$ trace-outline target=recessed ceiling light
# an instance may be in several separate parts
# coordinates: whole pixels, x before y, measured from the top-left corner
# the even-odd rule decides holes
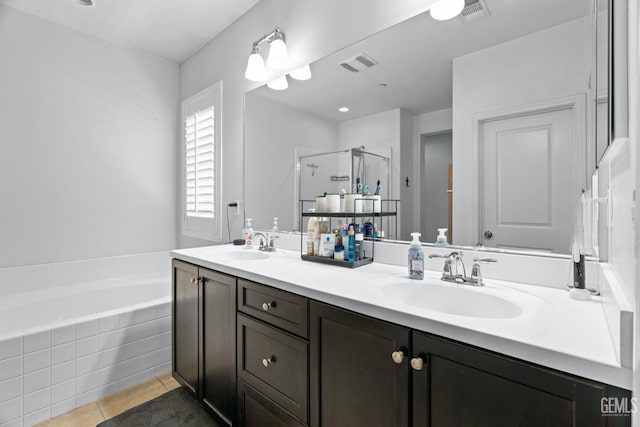
[[[338,108],[338,111],[341,112],[348,112],[349,110],[349,108],[347,107],[342,107]]]
[[[388,85],[385,83],[380,83],[378,86],[381,88],[386,88]]]
[[[80,5],[87,6],[92,6],[94,5],[94,1],[92,0],[77,0],[77,1]]]

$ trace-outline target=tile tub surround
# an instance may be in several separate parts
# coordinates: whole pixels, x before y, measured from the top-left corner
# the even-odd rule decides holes
[[[0,319],[4,310],[12,319],[4,320],[0,328],[0,426],[30,426],[170,370],[171,366],[171,314],[168,253],[164,252],[81,262],[50,264],[47,268],[36,266],[11,269],[13,278],[31,277],[31,280],[13,281],[10,292],[0,298]],[[145,282],[149,273],[156,276],[164,273],[160,280],[141,286],[161,286],[165,295],[146,298],[144,288],[133,289],[140,295],[131,298],[122,288]],[[36,271],[50,271],[49,285],[39,290],[33,287]],[[91,298],[84,303],[74,301],[73,292],[90,295],[95,288],[103,292],[101,297]],[[105,286],[115,294],[126,295],[123,301],[112,307],[106,297]],[[76,313],[56,313],[52,309],[74,304],[78,306]],[[66,271],[66,280],[57,282],[51,271]],[[35,325],[32,318],[47,316],[47,312],[54,316]],[[95,276],[109,279],[99,282],[80,282]],[[98,302],[104,302],[108,308],[97,312]],[[15,301],[25,300],[23,314]],[[20,326],[21,321],[29,326]]]
[[[224,245],[171,251],[175,258],[217,271],[250,280],[387,321],[480,347],[537,364],[631,390],[632,369],[621,365],[620,358],[612,340],[602,303],[597,297],[591,301],[571,301],[566,290],[486,278],[484,288],[474,288],[463,285],[445,284],[439,280],[442,271],[426,270],[425,281],[412,281],[407,278],[406,266],[389,265],[376,262],[355,270],[302,261],[298,252],[281,249],[264,259],[250,260],[232,254],[246,250]],[[383,293],[383,287],[392,283],[409,283],[416,286],[460,286],[471,292],[493,293],[518,305],[523,309],[523,315],[508,319],[490,319],[461,316],[435,311],[404,303]],[[533,299],[542,303],[543,309],[537,310],[527,304]]]

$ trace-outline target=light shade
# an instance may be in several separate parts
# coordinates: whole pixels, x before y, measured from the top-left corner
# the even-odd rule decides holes
[[[285,42],[281,39],[277,38],[270,43],[270,48],[269,55],[267,60],[267,64],[270,68],[277,69],[284,69],[288,68],[289,64],[289,59],[287,49]]]
[[[452,18],[458,15],[464,8],[465,4],[465,0],[442,0],[432,6],[430,10],[430,13],[433,18],[437,20],[447,20]]]
[[[267,84],[268,87],[275,90],[286,90],[288,87],[288,82],[286,78],[286,75],[284,75],[279,78],[269,82]]]
[[[298,69],[291,71],[289,74],[291,77],[297,80],[307,80],[311,78],[311,71],[309,65],[306,65]]]
[[[258,82],[266,80],[266,75],[264,63],[262,56],[258,52],[252,53],[249,57],[245,73],[245,77],[249,80]]]

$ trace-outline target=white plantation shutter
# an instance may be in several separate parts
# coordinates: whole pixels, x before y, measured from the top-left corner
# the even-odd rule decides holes
[[[219,157],[220,135],[221,82],[218,83],[183,102],[183,157],[184,161],[183,234],[195,237],[213,240],[218,240],[220,235],[219,206],[219,191],[220,161]]]

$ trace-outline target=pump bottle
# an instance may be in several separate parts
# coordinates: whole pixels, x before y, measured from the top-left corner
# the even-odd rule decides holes
[[[412,239],[408,253],[408,267],[409,277],[412,279],[422,280],[424,277],[424,255],[419,238],[422,233],[414,232],[411,233]]]

